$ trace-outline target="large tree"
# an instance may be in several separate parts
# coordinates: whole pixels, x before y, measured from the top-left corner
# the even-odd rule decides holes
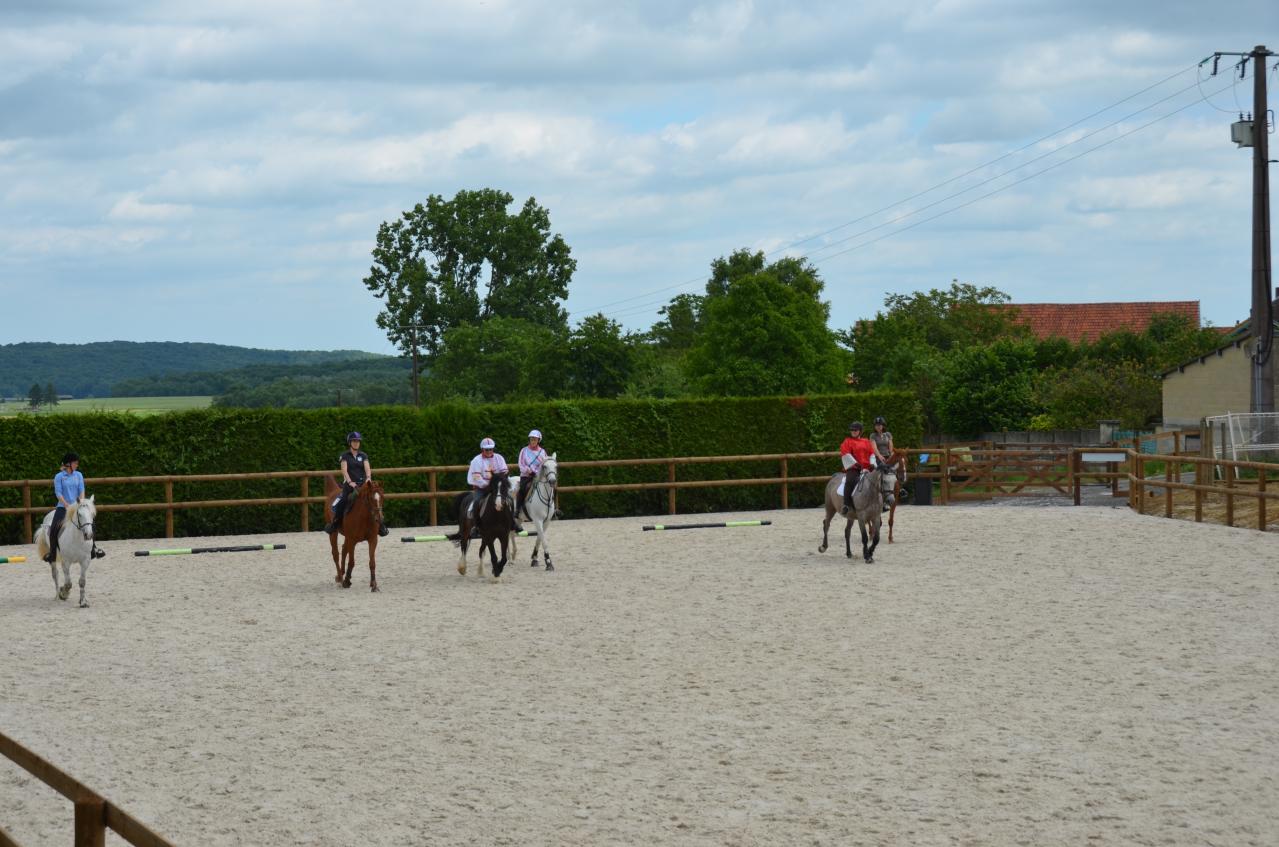
[[[374,263],[363,282],[385,305],[376,322],[405,354],[412,352],[413,339],[432,359],[442,351],[445,334],[451,329],[495,317],[519,319],[555,331],[567,329],[567,315],[562,305],[576,264],[562,236],[550,232],[549,212],[530,197],[517,214],[508,213],[512,195],[495,189],[462,190],[451,201],[434,194],[394,221],[380,224],[373,254]]]
[[[516,318],[495,317],[477,324],[465,324],[445,331],[440,354],[435,358],[426,382],[426,395],[433,400],[464,399],[489,402],[556,398],[564,395],[568,371],[566,360],[569,346],[566,332]]]
[[[623,393],[632,375],[636,359],[635,349],[631,339],[623,334],[620,325],[602,314],[585,317],[572,332],[569,338],[569,355],[567,365],[568,393],[578,396],[613,398]]]
[[[910,388],[918,381],[917,363],[930,359],[933,354],[989,343],[1001,338],[1028,337],[1029,331],[1015,322],[1016,314],[1003,308],[992,308],[1008,302],[1010,296],[992,287],[982,287],[954,281],[949,289],[886,295],[885,308],[872,319],[861,321],[840,334],[841,341],[853,354],[853,369],[861,388],[887,387]]]
[[[767,265],[763,253],[741,250],[715,261],[700,312],[698,337],[688,353],[687,366],[691,379],[703,393],[748,396],[808,393],[837,390],[843,387],[847,360],[827,326],[829,306],[819,298],[824,285],[815,269],[803,259],[786,258]]]

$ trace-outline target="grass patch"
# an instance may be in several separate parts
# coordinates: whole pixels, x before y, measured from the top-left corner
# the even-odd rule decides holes
[[[98,411],[124,412],[144,416],[194,409],[208,408],[212,401],[212,396],[174,396],[170,397],[119,397],[64,400],[54,407],[42,407],[35,412],[24,402],[12,402],[0,403],[0,416],[14,416],[18,414],[36,414],[40,415],[84,413]]]

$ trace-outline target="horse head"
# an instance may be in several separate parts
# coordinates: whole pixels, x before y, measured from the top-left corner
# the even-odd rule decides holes
[[[384,522],[383,515],[384,493],[380,483],[369,479],[359,490],[360,495],[368,498],[368,507],[375,522],[375,527],[380,525]]]
[[[551,454],[544,462],[539,472],[538,479],[554,488],[557,484],[558,479],[557,460],[556,454]]]
[[[94,522],[96,518],[96,507],[93,495],[86,499],[81,501],[77,507],[68,516],[68,522],[81,532],[85,541],[91,543],[94,539]]]
[[[510,495],[510,490],[511,486],[509,473],[501,473],[494,476],[492,482],[489,487],[489,497],[493,499],[495,509],[499,511],[503,510]]]

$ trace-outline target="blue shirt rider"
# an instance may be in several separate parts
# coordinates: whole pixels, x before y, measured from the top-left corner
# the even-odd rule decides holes
[[[53,486],[57,503],[49,531],[49,551],[43,560],[51,564],[56,563],[60,532],[68,509],[76,508],[85,494],[85,479],[78,469],[79,457],[75,452],[68,452],[63,456],[61,471],[54,477]],[[102,558],[106,553],[98,549],[95,543],[91,553],[92,558]]]

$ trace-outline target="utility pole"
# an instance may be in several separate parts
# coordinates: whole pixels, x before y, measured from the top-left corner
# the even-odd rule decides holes
[[[1275,388],[1273,351],[1274,339],[1274,325],[1269,213],[1268,141],[1269,115],[1267,100],[1266,57],[1276,55],[1262,44],[1247,53],[1217,52],[1213,54],[1213,76],[1217,71],[1218,60],[1224,55],[1242,57],[1238,66],[1241,77],[1245,74],[1248,61],[1253,61],[1254,92],[1252,121],[1241,119],[1232,129],[1232,137],[1240,147],[1249,146],[1253,147],[1252,257],[1250,327],[1253,340],[1252,350],[1251,409],[1252,413],[1273,413],[1275,409]]]

